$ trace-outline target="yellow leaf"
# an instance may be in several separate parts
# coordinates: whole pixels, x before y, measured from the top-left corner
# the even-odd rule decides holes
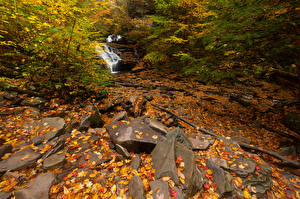
[[[250,194],[247,190],[246,188],[244,191],[244,198],[247,199],[251,199],[251,195]]]

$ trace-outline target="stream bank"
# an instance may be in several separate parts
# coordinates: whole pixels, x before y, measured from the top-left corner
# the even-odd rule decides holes
[[[175,73],[163,74],[145,68],[134,72],[116,74],[108,87],[108,97],[101,101],[89,99],[78,104],[65,104],[63,100],[55,99],[49,101],[39,98],[14,92],[1,92],[1,148],[4,152],[0,165],[2,177],[0,187],[3,195],[9,198],[12,194],[17,198],[26,198],[25,194],[32,193],[29,198],[37,198],[41,193],[50,198],[82,198],[86,197],[97,198],[125,198],[131,195],[140,198],[156,198],[193,196],[197,198],[225,197],[248,198],[299,198],[299,170],[276,165],[277,160],[265,154],[246,152],[233,142],[236,140],[257,145],[273,151],[282,152],[284,148],[294,145],[292,140],[274,132],[279,131],[297,137],[296,133],[286,127],[282,121],[283,116],[289,113],[298,113],[297,104],[287,103],[294,100],[295,96],[292,90],[282,89],[278,86],[263,81],[250,84],[208,86]],[[157,104],[170,110],[201,127],[228,138],[222,141],[198,132],[193,128],[162,111],[158,111],[150,104]],[[299,161],[296,144],[294,151],[290,148],[286,156]],[[169,144],[156,144],[170,142],[174,149],[160,148]],[[158,161],[163,155],[169,158],[166,163]],[[174,168],[165,173],[160,168]],[[155,152],[167,150],[171,152],[166,154]],[[37,184],[43,185],[44,189],[36,189]],[[172,167],[156,166],[166,164],[172,165]],[[197,175],[198,179],[192,179],[193,174]],[[122,138],[118,135],[131,135]]]

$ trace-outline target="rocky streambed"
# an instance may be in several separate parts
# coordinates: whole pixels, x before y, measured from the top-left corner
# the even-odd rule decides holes
[[[149,79],[149,75],[141,76],[146,72],[132,74],[119,75],[115,83],[111,85],[109,97],[100,102],[89,99],[85,102],[73,104],[65,104],[59,99],[46,100],[41,98],[13,92],[2,92],[0,113],[1,131],[0,161],[1,189],[0,198],[32,199],[37,198],[170,198],[299,198],[300,179],[296,175],[298,170],[277,166],[275,158],[251,151],[244,151],[237,142],[260,144],[260,140],[245,136],[249,130],[239,130],[239,137],[221,120],[220,125],[212,120],[210,115],[205,115],[203,109],[207,112],[224,105],[223,101],[226,96],[227,89],[222,90],[223,98],[215,97],[213,87],[197,87],[210,94],[210,99],[204,94],[193,104],[191,99],[199,94],[186,87],[184,82],[175,81],[170,84]],[[152,103],[159,104],[166,108],[173,109],[179,114],[224,137],[221,139],[201,133],[171,115],[153,108]],[[244,106],[234,99],[226,106]],[[256,107],[261,112],[257,115],[269,114]],[[199,118],[207,123],[198,123]],[[247,101],[251,107],[254,101]],[[288,153],[289,158],[297,158]],[[235,112],[229,117],[234,118]],[[241,97],[237,99],[247,100]],[[257,128],[259,132],[264,131]],[[192,110],[193,114],[188,114]]]

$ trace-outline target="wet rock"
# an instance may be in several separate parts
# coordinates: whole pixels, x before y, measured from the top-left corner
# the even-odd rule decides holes
[[[192,145],[192,149],[195,150],[207,150],[209,148],[210,142],[207,140],[194,139],[190,139]]]
[[[29,166],[33,164],[41,155],[42,154],[33,151],[33,149],[29,148],[27,148],[23,150],[6,159],[1,161],[0,164],[0,173],[4,172],[8,170],[12,171],[14,170],[18,170]]]
[[[36,146],[42,144],[42,143],[44,140],[45,139],[41,136],[37,136],[33,138],[32,137],[31,142]]]
[[[297,155],[296,147],[292,145],[292,146],[285,147],[281,149],[280,154],[280,155],[285,156],[293,155],[291,156],[296,157]]]
[[[175,162],[175,137],[170,137],[170,138],[164,141],[158,143],[154,149],[151,154],[152,156],[153,167],[155,170],[155,178],[158,179],[165,176],[171,177],[172,179],[175,183],[179,183],[179,179],[177,175],[177,168]]]
[[[86,115],[82,117],[79,127],[79,130],[85,130],[89,128],[89,127],[94,128],[102,127],[104,123],[104,122],[101,117],[101,115],[97,108],[96,107],[88,106],[86,109],[89,113]]]
[[[49,192],[50,188],[54,182],[55,178],[54,174],[52,173],[44,173],[46,174],[42,174],[36,177],[36,179],[28,184],[28,188],[26,188],[19,190],[15,192],[15,198],[18,199],[48,199],[49,197]]]
[[[118,115],[117,115],[113,117],[112,122],[115,122],[123,120],[128,120],[127,112],[125,111],[120,112]]]
[[[7,144],[0,146],[0,159],[7,153],[11,153],[12,151],[12,145],[8,144]]]
[[[40,110],[36,108],[32,107],[31,107],[25,110],[25,112],[26,115],[29,115],[33,117],[38,118],[40,115]]]
[[[9,199],[13,196],[12,195],[11,193],[4,192],[0,192],[0,199]]]
[[[165,135],[168,133],[169,129],[164,125],[160,122],[154,119],[148,119],[150,120],[149,125],[151,128],[164,134]]]
[[[53,139],[53,138],[63,134],[64,133],[65,125],[66,125],[64,119],[63,119],[59,117],[47,117],[49,118],[44,118],[41,122],[37,121],[35,121],[28,123],[23,126],[24,129],[28,131],[33,131],[39,134],[42,134],[41,139],[42,137],[43,141],[46,140],[46,141],[49,140]],[[40,138],[36,138],[36,139],[40,139]]]
[[[185,197],[185,196],[179,188],[175,187],[174,186],[174,190],[177,194],[177,198],[175,199],[184,199]]]
[[[7,91],[9,92],[5,92],[3,96],[5,99],[12,100],[16,100],[17,96],[18,98],[18,93],[17,92],[13,92]]]
[[[140,177],[135,175],[135,176],[132,177],[129,183],[128,192],[129,190],[129,196],[130,196],[135,199],[143,199],[145,198],[144,193],[144,186]]]
[[[140,166],[141,160],[139,155],[137,155],[132,161],[130,165],[130,166],[133,170],[137,170]]]
[[[195,194],[202,188],[203,184],[203,175],[197,168],[195,163],[195,159],[193,151],[189,149],[186,145],[176,142],[175,149],[175,156],[178,157],[182,157],[183,159],[184,165],[184,169],[182,173],[184,174],[185,178],[185,184],[187,188],[186,193],[189,197]]]
[[[285,125],[289,128],[294,131],[298,134],[300,135],[300,116],[296,114],[292,113],[290,113],[288,114],[283,117],[283,121],[284,125]]]
[[[130,158],[130,155],[126,148],[125,148],[118,144],[116,144],[116,150],[118,153],[126,158]]]
[[[156,181],[151,181],[149,184],[151,189],[153,192],[152,197],[154,198],[152,199],[168,198],[170,197],[169,190],[169,186],[167,182],[160,180],[154,180]]]
[[[46,158],[43,163],[43,167],[46,169],[48,169],[57,165],[62,164],[60,163],[64,162],[65,158],[65,154],[63,152],[59,152],[57,153],[52,155]]]
[[[192,145],[190,141],[185,135],[184,131],[183,130],[179,128],[176,128],[174,129],[168,133],[166,137],[167,137],[167,139],[171,137],[175,137],[176,142],[180,143],[184,145],[189,149],[192,150]]]
[[[33,97],[25,99],[21,102],[21,105],[26,106],[37,106],[45,102],[45,100],[41,98],[37,97]]]
[[[218,163],[218,159],[214,158],[210,158],[207,162],[207,167],[213,171],[213,178],[215,182],[217,185],[217,191],[221,196],[226,193],[233,191],[232,184],[232,177],[229,173],[225,173],[225,172],[220,166]]]
[[[235,166],[227,167],[227,168],[233,172],[234,172],[238,175],[243,177],[248,176],[248,175],[253,173],[255,170],[256,165],[257,165],[254,161],[250,159],[246,159],[246,158],[240,156],[240,157],[232,161],[234,162],[231,164]]]
[[[132,151],[138,153],[145,152],[150,153],[158,142],[163,140],[166,138],[159,132],[155,131],[151,128],[145,122],[145,117],[139,117],[141,118],[136,118],[130,121],[121,121],[116,123],[112,123],[106,126],[108,133],[109,131],[110,138],[114,144],[118,144],[125,148],[130,152]]]

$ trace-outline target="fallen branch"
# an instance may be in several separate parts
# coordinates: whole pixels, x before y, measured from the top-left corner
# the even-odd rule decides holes
[[[244,143],[240,142],[237,142],[241,147],[245,149],[249,149],[261,152],[272,156],[282,161],[281,164],[287,166],[294,167],[298,169],[300,168],[300,162],[296,161],[294,161],[281,155],[276,152],[267,150],[260,147],[258,147]],[[193,127],[197,130],[215,137],[222,140],[226,139],[225,137],[218,135],[212,132],[205,129],[199,127],[191,122],[168,110],[157,105],[153,104],[150,104],[153,106],[160,110],[161,110],[176,117],[182,121],[188,124]]]

